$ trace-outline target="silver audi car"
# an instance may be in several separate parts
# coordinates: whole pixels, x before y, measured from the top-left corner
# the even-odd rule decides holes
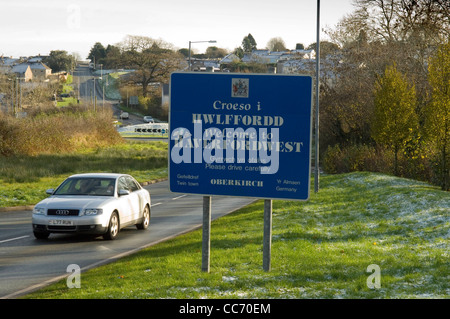
[[[135,224],[138,229],[146,229],[149,225],[151,213],[150,209],[151,205],[150,193],[142,187],[132,176],[125,174],[103,173],[89,173],[87,174],[79,174],[68,177],[56,190],[48,188],[47,192],[50,196],[34,206],[32,217],[32,226],[35,237],[39,239],[47,239],[51,233],[79,233],[101,235],[106,239],[115,239],[122,228]]]

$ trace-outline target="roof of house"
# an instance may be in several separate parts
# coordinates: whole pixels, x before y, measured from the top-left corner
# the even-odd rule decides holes
[[[238,62],[240,59],[235,54],[231,53],[225,56],[225,57],[221,59],[219,63],[232,63],[232,62],[237,60]]]
[[[18,62],[20,60],[15,58],[9,57],[0,57],[0,64],[3,64],[5,66],[11,66]]]
[[[31,69],[34,69],[51,70],[48,66],[43,63],[39,62],[37,63],[31,63],[29,64]]]
[[[242,62],[256,62],[261,63],[272,64],[277,63],[280,57],[281,56],[277,54],[275,55],[269,54],[271,53],[267,50],[268,54],[265,54],[261,52],[244,54],[244,57],[242,58]]]
[[[25,73],[29,67],[31,69],[29,65],[27,64],[19,64],[14,66],[13,66],[11,70],[12,72],[17,73]]]
[[[42,61],[45,57],[49,57],[48,56],[44,56],[38,55],[39,56],[35,56],[28,59],[28,62],[33,63],[38,62],[42,62]]]

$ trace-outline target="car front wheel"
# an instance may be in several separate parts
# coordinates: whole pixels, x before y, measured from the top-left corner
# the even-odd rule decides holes
[[[111,240],[115,239],[117,236],[119,232],[119,220],[118,216],[116,212],[114,212],[111,216],[108,229],[106,233],[106,234],[103,235],[104,239]]]
[[[144,208],[142,222],[136,225],[137,229],[143,230],[148,228],[150,221],[150,210],[148,206],[147,204]]]

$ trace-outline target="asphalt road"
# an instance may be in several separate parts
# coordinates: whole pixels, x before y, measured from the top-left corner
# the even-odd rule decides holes
[[[97,79],[91,71],[89,67],[84,65],[78,65],[73,72],[73,80],[72,84],[76,95],[79,99],[81,103],[87,107],[93,108],[95,104],[95,108],[110,107],[119,101],[113,100],[108,100],[105,96],[105,100],[103,97],[103,91]],[[116,108],[114,111],[117,116],[119,115],[119,111]]]
[[[68,276],[67,267],[72,264],[78,265],[82,271],[112,261],[183,233],[201,227],[203,211],[203,197],[199,195],[179,194],[171,193],[168,189],[168,181],[161,182],[144,187],[150,191],[152,200],[151,215],[151,222],[148,230],[137,230],[135,226],[123,229],[116,240],[110,241],[103,240],[102,237],[94,238],[63,234],[51,234],[48,240],[36,240],[32,234],[31,225],[31,211],[22,211],[0,212],[0,298],[15,298]],[[212,196],[212,220],[217,218],[249,204],[256,199],[250,198]],[[201,268],[201,260],[198,267]]]
[[[73,84],[76,95],[85,106],[92,108],[96,107],[98,109],[105,107],[111,107],[113,111],[114,116],[119,119],[120,110],[114,106],[120,101],[114,100],[110,100],[103,96],[103,89],[89,67],[85,65],[78,65],[73,73]],[[130,115],[129,119],[120,120],[125,125],[130,125],[143,124],[144,122],[142,117],[131,114]]]

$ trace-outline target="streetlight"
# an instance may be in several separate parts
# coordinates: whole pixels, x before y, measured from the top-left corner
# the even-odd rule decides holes
[[[317,32],[316,37],[317,35],[316,46],[316,84],[315,88],[316,94],[316,104],[315,125],[315,158],[314,187],[316,194],[319,190],[319,173],[320,175],[319,166],[319,105],[320,67],[320,0],[317,0],[317,18],[316,22],[317,26]]]
[[[215,43],[218,41],[214,40],[211,40],[207,41],[189,41],[189,69],[191,72],[191,43]]]

